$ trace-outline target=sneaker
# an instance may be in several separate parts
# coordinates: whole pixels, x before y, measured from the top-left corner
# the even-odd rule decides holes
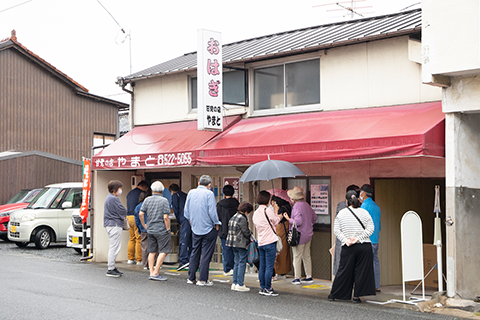
[[[122,274],[115,269],[111,270],[107,270],[106,275],[108,277],[120,277]]]
[[[121,273],[117,268],[114,268],[115,271],[121,275],[123,275],[122,271]]]
[[[277,275],[273,276],[271,281],[273,282],[278,280],[277,276],[275,276]]]
[[[144,264],[140,261],[139,261],[135,264],[138,265],[142,265]]]
[[[192,284],[196,284],[195,283],[194,279],[193,281],[189,279],[187,279],[187,284],[194,285]]]
[[[271,289],[265,289],[264,291],[264,295],[267,296],[278,296],[278,292],[274,291],[273,288],[269,288]]]
[[[277,280],[281,281],[279,280],[286,280],[286,275],[277,275],[276,274]]]
[[[300,285],[301,283],[300,279],[294,279],[292,282],[292,284],[296,285]]]
[[[232,290],[234,290],[235,291],[237,287],[237,284],[233,284],[232,282],[231,289]]]
[[[241,285],[236,285],[235,291],[244,292],[246,292],[250,291],[250,288],[249,288],[244,285],[240,286]]]
[[[225,273],[224,271],[223,275],[226,276],[233,276],[233,270],[229,270],[231,271]]]
[[[262,287],[259,291],[260,296],[261,295],[265,295],[266,289],[262,289]]]
[[[312,278],[313,277],[308,277],[310,278],[304,278],[299,281],[302,283],[312,283],[314,282]]]
[[[180,266],[175,270],[180,271],[188,267],[189,266],[189,262],[186,263],[178,265]]]
[[[199,286],[213,286],[213,282],[209,280],[205,281],[197,281],[196,285]]]
[[[148,270],[150,268],[147,267],[143,267],[144,270]]]
[[[161,281],[166,281],[167,279],[168,278],[161,276],[160,274],[156,276],[150,276],[149,278],[150,280]]]
[[[127,264],[131,265],[136,263],[136,261],[134,260],[129,260],[128,259]]]

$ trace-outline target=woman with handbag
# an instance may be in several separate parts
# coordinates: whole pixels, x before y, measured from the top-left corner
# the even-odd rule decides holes
[[[372,248],[369,237],[374,231],[374,224],[372,219],[368,212],[364,209],[360,208],[360,204],[356,190],[347,191],[346,198],[348,202],[348,207],[341,210],[335,218],[334,227],[334,232],[337,238],[341,241],[342,245],[340,264],[328,298],[331,302],[336,299],[349,300],[352,298],[352,291],[354,286],[353,303],[361,303],[360,296],[375,295],[375,282],[373,266],[373,255]]]
[[[256,201],[259,206],[253,216],[253,222],[256,227],[258,235],[258,249],[260,258],[259,265],[258,275],[261,289],[258,294],[269,296],[278,296],[278,294],[271,286],[272,275],[273,271],[277,248],[278,235],[277,237],[274,227],[280,222],[280,218],[272,209],[268,207],[270,203],[270,193],[264,190],[257,195]]]
[[[291,207],[288,201],[274,195],[272,197],[271,203],[273,207],[276,214],[280,216],[280,223],[276,227],[276,232],[278,236],[282,239],[283,248],[276,258],[275,265],[274,269],[275,273],[273,280],[284,280],[286,276],[291,270],[291,251],[287,241],[287,236],[289,228],[289,223],[283,215],[285,212],[290,218],[291,212]]]
[[[311,252],[310,254],[311,241],[313,234],[313,226],[317,219],[315,212],[305,200],[304,192],[303,188],[295,186],[293,189],[286,191],[291,200],[295,203],[292,209],[291,218],[285,213],[284,216],[290,224],[290,230],[295,226],[300,234],[298,245],[292,247],[293,256],[294,276],[295,278],[292,282],[292,284],[299,285],[305,283],[313,283],[312,273]],[[301,270],[302,260],[306,277],[301,279],[302,268]]]
[[[247,258],[248,253],[247,248],[251,241],[251,232],[248,226],[248,220],[247,216],[253,211],[253,205],[247,202],[242,202],[238,207],[238,212],[229,219],[226,241],[226,246],[230,247],[234,256],[233,277],[231,290],[243,292],[249,291],[251,290],[244,285],[244,280]]]

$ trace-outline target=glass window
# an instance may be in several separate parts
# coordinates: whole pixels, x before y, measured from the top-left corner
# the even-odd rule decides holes
[[[46,208],[52,201],[56,196],[59,193],[60,189],[56,188],[46,188],[42,190],[28,206],[28,208],[34,208],[32,209],[42,208]]]
[[[64,188],[55,198],[55,199],[52,203],[50,207],[50,208],[54,209],[56,208],[60,208],[60,204],[62,199],[64,195],[66,190]]]
[[[94,147],[99,146],[106,145],[110,144],[114,142],[116,137],[115,135],[111,134],[94,133],[93,144]],[[103,148],[95,148],[94,150],[94,154],[96,154],[100,152]]]
[[[71,202],[72,204],[72,208],[79,208],[81,207],[82,199],[82,189],[78,188],[74,189],[71,189],[68,193],[64,201],[65,202]]]
[[[24,199],[27,194],[28,194],[29,190],[22,190],[20,191],[5,204],[11,204],[20,202],[23,198]]]
[[[191,109],[197,109],[197,77],[191,77],[190,79],[190,83],[191,101]]]
[[[225,104],[235,104],[246,105],[245,85],[245,71],[241,70],[234,70],[236,71],[223,72],[223,100]],[[190,77],[190,94],[191,92],[190,101],[191,109],[196,110],[198,106],[197,95],[197,77]]]
[[[270,67],[254,69],[254,100],[255,110],[273,109],[280,108],[316,104],[320,103],[320,82],[319,59],[291,63]]]

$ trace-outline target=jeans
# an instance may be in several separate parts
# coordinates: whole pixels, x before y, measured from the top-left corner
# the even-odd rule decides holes
[[[182,265],[188,263],[190,259],[191,254],[192,242],[192,233],[190,223],[186,219],[180,227],[179,251],[179,259],[180,265]]]
[[[210,232],[204,235],[197,235],[192,232],[192,250],[190,259],[189,270],[189,280],[195,281],[196,277],[196,272],[199,266],[199,281],[207,281],[209,274],[209,266],[212,256],[214,252],[217,238],[218,232],[215,227]]]
[[[115,261],[119,251],[120,253],[123,228],[122,227],[112,226],[109,226],[105,227],[108,237],[109,242],[108,261],[108,270],[112,270],[115,269]]]
[[[271,281],[273,273],[274,264],[276,256],[276,242],[270,244],[258,247],[259,255],[260,259],[259,264],[259,268],[258,275],[261,289],[271,289]]]
[[[234,267],[234,256],[232,251],[232,247],[226,246],[225,244],[226,242],[226,238],[220,238],[221,242],[222,251],[223,269],[224,272],[226,273],[233,269]]]
[[[378,289],[380,288],[380,265],[378,255],[378,251],[379,245],[378,243],[376,244],[372,244],[373,258],[374,268],[375,284],[375,288]]]
[[[234,258],[233,277],[233,284],[239,284],[237,285],[242,286],[244,285],[244,281],[248,251],[247,249],[234,247],[230,247],[233,253]]]

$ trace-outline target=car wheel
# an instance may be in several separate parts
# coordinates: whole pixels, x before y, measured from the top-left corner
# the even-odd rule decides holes
[[[9,242],[8,237],[7,235],[0,235],[0,239],[6,242]]]
[[[38,249],[44,249],[48,247],[50,245],[51,241],[51,237],[50,232],[46,229],[42,229],[38,231],[35,236],[35,244]]]
[[[27,242],[15,242],[15,245],[17,245],[17,247],[22,248],[26,247],[29,243]]]
[[[81,254],[82,252],[80,248],[74,248],[74,249],[77,253]]]

